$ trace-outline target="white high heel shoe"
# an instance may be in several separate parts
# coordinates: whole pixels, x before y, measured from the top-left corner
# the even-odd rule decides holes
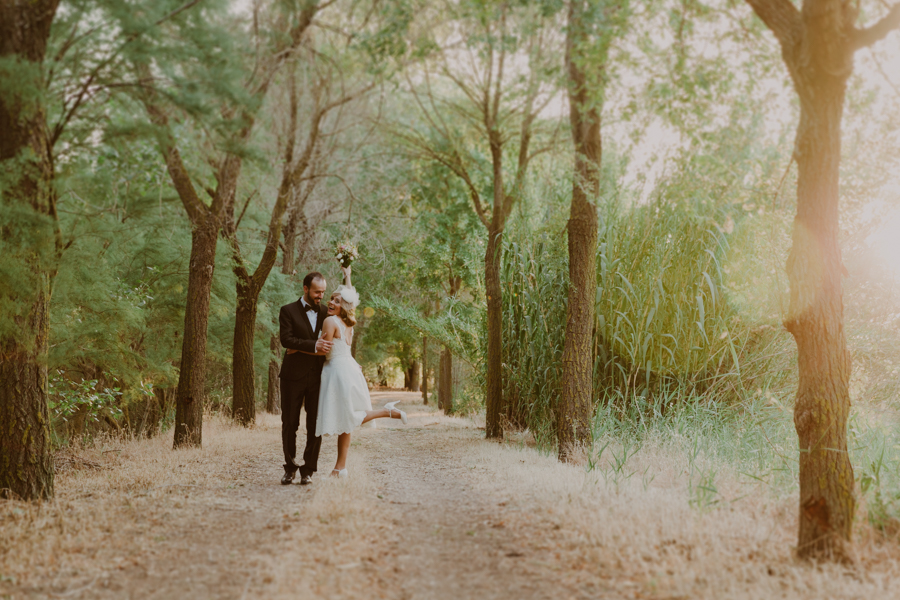
[[[337,470],[339,469],[333,469],[331,476],[341,478],[348,478],[349,476],[348,470],[345,467],[344,469]]]
[[[393,418],[392,415],[394,411],[398,412],[400,415],[400,419],[403,424],[408,424],[407,414],[403,411],[394,407],[400,401],[395,401],[390,403],[385,404],[383,408],[389,411],[389,417]]]

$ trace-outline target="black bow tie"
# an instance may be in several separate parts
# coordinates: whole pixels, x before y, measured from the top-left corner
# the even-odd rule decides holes
[[[309,304],[305,304],[304,306],[304,310],[307,312],[312,312],[316,310],[313,306]]]

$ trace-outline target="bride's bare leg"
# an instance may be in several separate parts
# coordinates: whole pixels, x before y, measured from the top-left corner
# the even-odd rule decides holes
[[[365,423],[374,419],[381,418],[390,418],[399,419],[401,418],[400,411],[398,410],[389,411],[385,409],[381,409],[377,410],[367,411],[364,419],[361,423]]]
[[[347,433],[338,435],[337,459],[335,467],[335,470],[341,470],[345,468],[351,440],[351,434]]]
[[[364,419],[362,422],[363,424],[368,422],[374,419],[380,418],[384,418],[389,416],[388,411],[383,409],[367,411]]]

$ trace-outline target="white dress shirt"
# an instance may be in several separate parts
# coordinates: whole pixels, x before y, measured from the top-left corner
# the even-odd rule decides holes
[[[301,303],[304,309],[306,316],[310,323],[313,332],[315,332],[316,326],[317,324],[318,310],[306,311],[305,308],[310,305],[306,302],[305,298],[301,298]]]

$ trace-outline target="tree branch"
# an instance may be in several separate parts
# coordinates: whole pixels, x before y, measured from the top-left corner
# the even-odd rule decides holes
[[[892,31],[900,27],[900,2],[893,5],[887,15],[870,27],[862,29],[854,29],[852,39],[852,45],[855,50],[870,46],[883,39]]]
[[[256,194],[258,190],[254,190],[248,197],[241,212],[238,217],[235,223],[234,228],[236,230],[238,229],[243,218],[248,208],[251,201]]]
[[[107,66],[121,53],[124,48],[137,39],[152,27],[158,26],[182,12],[191,8],[203,0],[190,0],[190,1],[157,20],[152,26],[131,35],[105,59],[98,63],[85,80],[75,98],[73,105],[64,113],[53,127],[50,145],[54,146],[59,139],[64,129],[73,117],[84,100],[91,85],[102,69]]]
[[[497,75],[495,82],[495,90],[493,98],[493,104],[491,112],[491,122],[494,126],[498,126],[500,107],[500,103],[502,95],[502,87],[506,54],[505,40],[506,30],[506,9],[505,5],[501,8],[500,33],[500,55],[498,61]]]
[[[177,147],[174,143],[166,112],[154,103],[151,94],[156,93],[151,89],[140,96],[152,123],[162,130],[157,136],[160,151],[165,161],[172,182],[184,206],[190,221],[196,225],[206,214],[208,210],[199,197]]]
[[[746,0],[756,14],[775,35],[782,47],[789,47],[795,45],[802,25],[800,11],[788,0]]]

